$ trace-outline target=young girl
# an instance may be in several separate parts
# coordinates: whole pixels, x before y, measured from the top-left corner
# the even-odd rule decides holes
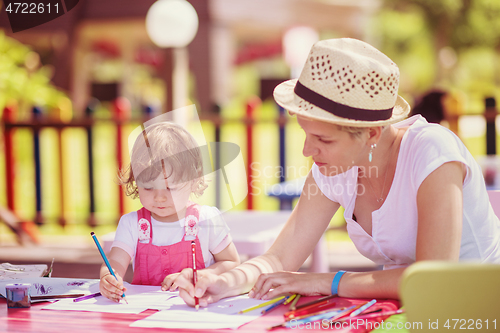
[[[121,217],[108,259],[117,276],[118,281],[111,275],[105,264],[100,268],[100,293],[109,299],[119,302],[124,291],[123,278],[131,259],[133,263],[134,273],[132,284],[161,285],[163,290],[173,290],[177,288],[175,281],[183,269],[191,270],[193,266],[191,241],[196,243],[196,267],[200,270],[198,276],[208,273],[221,274],[239,264],[239,256],[228,232],[229,230],[217,208],[206,206],[200,206],[188,200],[192,192],[197,196],[201,195],[207,186],[204,182],[202,156],[195,140],[184,128],[172,123],[162,122],[146,127],[135,141],[131,155],[131,164],[127,171],[120,174],[120,180],[128,195],[134,198],[139,197],[143,208],[136,212],[128,213]]]

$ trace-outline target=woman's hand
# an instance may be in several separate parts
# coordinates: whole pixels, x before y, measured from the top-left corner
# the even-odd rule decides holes
[[[123,281],[122,277],[118,274],[116,274],[116,278],[111,274],[109,273],[100,278],[99,289],[102,295],[109,299],[118,303],[122,298],[123,293],[127,290],[123,285]]]
[[[209,304],[216,302],[224,297],[223,292],[227,290],[225,288],[226,284],[224,278],[216,274],[206,271],[201,270],[197,272],[197,281],[196,286],[193,286],[192,281],[192,269],[184,269],[175,280],[175,283],[179,289],[179,296],[190,306],[195,306],[194,296],[198,297],[200,306],[205,307]]]
[[[332,274],[316,273],[284,272],[275,272],[277,273],[261,274],[253,288],[249,293],[249,297],[263,300],[270,299],[286,294],[295,294],[295,293],[306,296],[323,295],[330,295],[330,287],[333,278]]]

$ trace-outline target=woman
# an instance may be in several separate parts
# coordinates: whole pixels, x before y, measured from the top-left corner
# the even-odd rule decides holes
[[[260,299],[269,299],[285,293],[299,293],[303,295],[337,294],[344,297],[375,298],[398,298],[398,285],[403,272],[408,265],[421,260],[441,260],[454,261],[470,259],[500,263],[500,223],[490,206],[480,168],[458,138],[450,131],[436,124],[429,124],[419,115],[406,119],[411,107],[398,95],[399,69],[389,58],[368,44],[354,39],[335,39],[317,42],[313,47],[299,79],[282,83],[275,90],[274,97],[279,104],[298,117],[298,122],[306,134],[303,155],[312,157],[315,162],[306,180],[301,197],[281,233],[267,253],[251,260],[220,276],[206,275],[200,278],[194,288],[188,275],[179,284],[181,296],[190,305],[194,304],[194,296],[199,296],[202,307],[223,297],[250,291],[249,296]],[[377,263],[385,266],[384,270],[368,272],[296,273],[313,249],[328,225],[331,218],[340,206],[344,207],[349,235],[360,252]]]

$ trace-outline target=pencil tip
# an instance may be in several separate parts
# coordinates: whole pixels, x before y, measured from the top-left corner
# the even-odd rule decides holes
[[[285,325],[283,324],[279,324],[274,326],[268,327],[267,326],[267,330],[273,330],[277,328],[285,327]]]
[[[196,311],[200,310],[199,309],[199,305],[198,304],[196,305],[195,306]]]
[[[129,304],[126,298],[127,297],[123,297],[123,298],[127,305],[128,304]]]

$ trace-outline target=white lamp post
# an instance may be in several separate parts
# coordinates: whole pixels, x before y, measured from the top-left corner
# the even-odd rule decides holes
[[[307,59],[310,50],[313,44],[319,40],[319,34],[312,28],[304,26],[298,26],[287,30],[283,37],[283,45],[285,61],[291,68],[291,78],[298,78]]]
[[[146,29],[149,36],[154,43],[158,46],[166,49],[165,60],[166,63],[165,78],[167,86],[166,101],[166,112],[185,105],[187,98],[188,57],[186,47],[194,38],[198,29],[198,17],[195,9],[190,3],[184,0],[159,0],[150,7],[146,16]]]
[[[319,34],[312,28],[304,26],[297,26],[286,31],[282,39],[285,61],[290,67],[291,71],[290,78],[298,78],[306,61],[312,45],[319,40]],[[319,272],[323,273],[329,271],[327,259],[324,254],[326,253],[326,244],[323,235],[322,237],[315,247],[312,257],[312,262],[309,270],[312,272]]]

